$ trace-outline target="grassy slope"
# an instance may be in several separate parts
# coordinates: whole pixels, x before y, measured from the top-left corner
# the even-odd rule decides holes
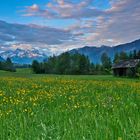
[[[24,140],[28,139],[32,140],[42,139],[47,140],[51,139],[56,140],[79,140],[83,139],[94,140],[140,140],[140,81],[137,79],[133,79],[117,78],[110,76],[71,76],[49,75],[38,75],[32,74],[29,69],[18,69],[17,73],[4,72],[0,71],[0,133],[0,139],[4,140],[7,139],[13,140],[17,139]]]

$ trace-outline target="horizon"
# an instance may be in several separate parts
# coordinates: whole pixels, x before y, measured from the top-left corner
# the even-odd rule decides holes
[[[94,46],[99,47],[103,45],[108,46],[114,46],[131,42],[136,40],[140,38],[140,30],[139,26],[140,20],[140,11],[139,7],[140,5],[140,1],[126,0],[122,1],[118,0],[100,0],[102,1],[94,0],[84,0],[86,1],[78,0],[73,1],[67,0],[49,0],[37,1],[39,0],[24,1],[12,0],[14,1],[6,0],[0,4],[0,13],[2,13],[0,16],[0,51],[6,51],[6,50],[19,48],[24,50],[29,49],[37,49],[41,51],[46,52],[49,54],[59,54],[68,50],[79,48],[86,46]]]

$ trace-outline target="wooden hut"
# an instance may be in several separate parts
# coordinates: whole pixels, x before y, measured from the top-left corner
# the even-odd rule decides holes
[[[130,60],[120,61],[119,63],[113,64],[112,68],[113,72],[114,75],[117,76],[130,76],[135,77],[137,72],[138,66],[139,68],[140,60],[140,59],[134,59]]]

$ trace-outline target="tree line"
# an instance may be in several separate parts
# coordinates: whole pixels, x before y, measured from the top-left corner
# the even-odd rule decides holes
[[[35,60],[32,64],[32,68],[35,73],[39,73],[56,74],[85,74],[89,73],[90,67],[90,62],[88,58],[89,57],[83,56],[85,55],[77,54],[64,53],[58,56],[53,56],[49,58],[48,59],[46,62],[40,63],[39,62]]]
[[[16,71],[16,68],[15,68],[13,63],[12,62],[10,58],[7,58],[6,61],[1,61],[0,64],[0,70],[2,70],[14,72]]]
[[[49,57],[47,61],[42,63],[37,62],[39,61],[34,60],[32,64],[32,68],[34,72],[40,74],[38,73],[55,74],[65,74],[78,75],[95,74],[106,74],[110,73],[112,64],[111,60],[107,55],[106,53],[103,54],[101,58],[102,64],[95,64],[91,63],[88,57],[84,55],[78,53],[74,54],[71,54],[67,52],[57,56],[55,56]]]
[[[111,74],[111,68],[113,63],[117,63],[122,60],[139,59],[140,59],[140,51],[137,52],[135,49],[133,52],[128,53],[124,52],[116,53],[113,60],[106,54],[108,53],[103,53],[101,57],[101,62],[102,63],[98,64],[91,63],[88,57],[79,53],[73,54],[67,52],[60,55],[59,56],[55,56],[55,55],[48,58],[47,61],[40,63],[38,61],[34,60],[31,67],[32,67],[34,73],[40,74],[38,73],[53,74],[71,74],[75,75],[95,74]]]
[[[140,59],[140,49],[139,51],[133,50],[135,51],[130,51],[129,53],[123,52],[123,51],[119,53],[116,53],[114,57],[113,63],[117,63],[121,61],[121,60],[125,60],[136,59]]]
[[[40,63],[38,61],[34,60],[31,66],[33,70],[34,73],[38,73],[53,74],[74,74],[78,75],[92,74],[110,74],[111,72],[112,63],[117,63],[121,61],[121,60],[140,59],[140,51],[133,50],[135,51],[128,53],[124,52],[116,53],[113,60],[106,54],[108,53],[103,53],[101,57],[101,63],[99,64],[95,64],[91,62],[87,56],[77,53],[76,54],[72,54],[67,52],[62,54],[58,56],[55,56],[55,55],[48,58],[47,61]],[[0,62],[0,70],[2,70],[14,72],[16,71],[15,65],[12,62],[10,58],[7,58],[7,60],[2,62]]]

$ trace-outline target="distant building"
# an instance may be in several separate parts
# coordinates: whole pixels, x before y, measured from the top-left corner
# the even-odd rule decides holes
[[[140,66],[140,59],[134,59],[130,60],[120,61],[119,63],[113,64],[112,68],[113,72],[114,75],[117,76],[128,76],[135,77],[139,66]]]

